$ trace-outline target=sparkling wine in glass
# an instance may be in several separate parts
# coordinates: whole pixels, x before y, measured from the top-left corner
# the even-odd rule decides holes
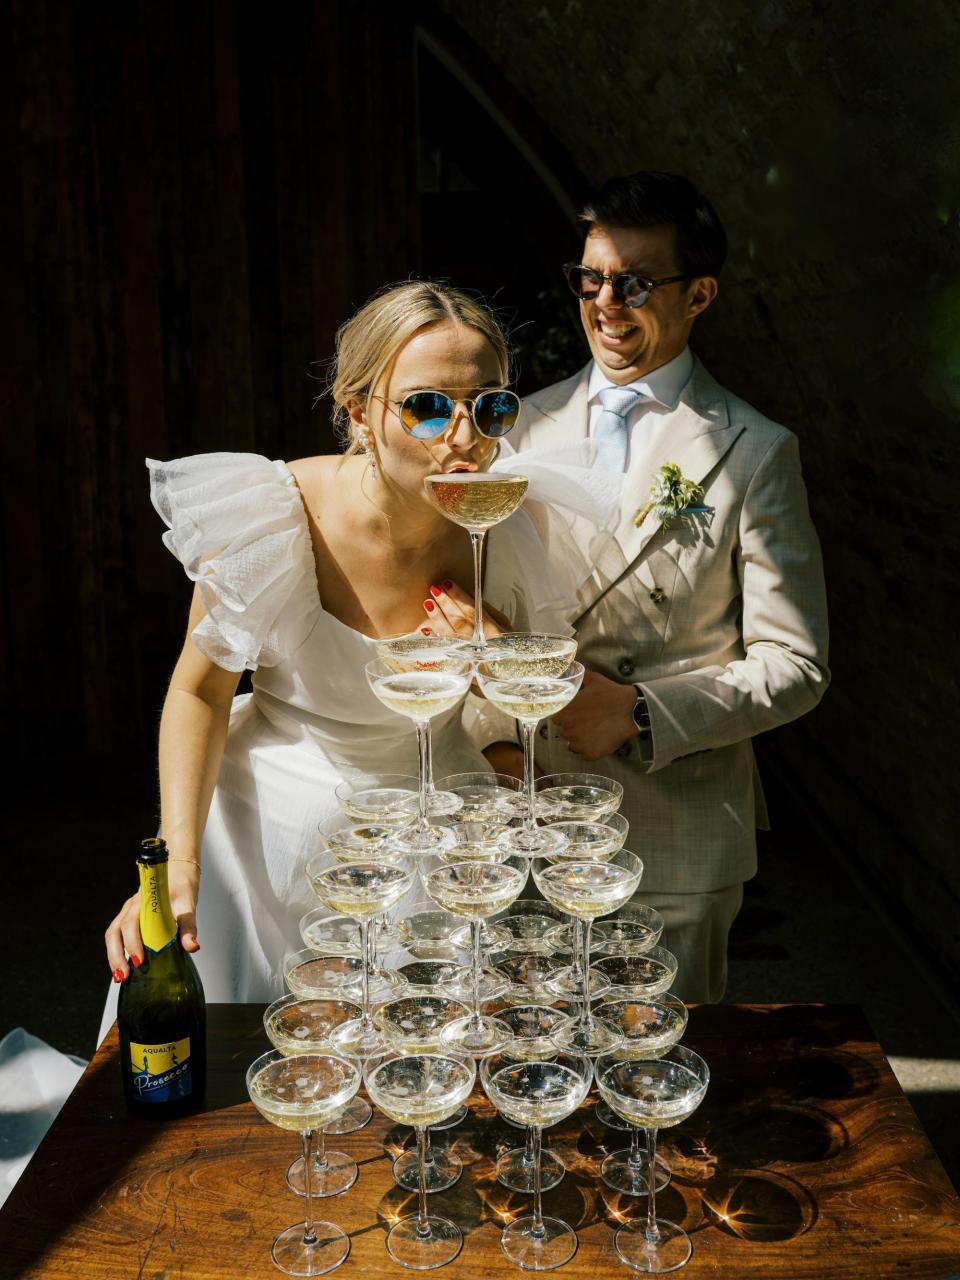
[[[514,853],[535,856],[557,851],[565,845],[565,837],[550,828],[538,828],[536,791],[534,773],[534,735],[541,719],[555,714],[568,704],[580,688],[584,672],[582,664],[574,662],[559,676],[524,675],[519,677],[500,679],[492,675],[487,664],[481,661],[477,669],[477,679],[482,692],[498,709],[521,722],[523,734],[526,805],[522,826],[508,832],[503,838],[504,847]]]
[[[600,921],[593,928],[593,943],[595,954],[634,955],[648,951],[658,943],[663,932],[665,924],[663,916],[652,907],[642,904],[636,904],[619,912],[613,918]]]
[[[443,1055],[445,1048],[440,1035],[445,1025],[456,1019],[465,1017],[469,1011],[461,1002],[438,994],[406,996],[382,1005],[373,1017],[386,1047],[400,1054],[432,1053]],[[455,1184],[461,1176],[463,1165],[454,1154],[435,1150],[430,1140],[430,1131],[428,1127],[425,1184],[427,1193],[439,1192]],[[396,1183],[408,1190],[418,1191],[420,1174],[418,1154],[413,1151],[401,1154],[394,1163],[393,1172]]]
[[[416,729],[419,761],[417,821],[394,842],[395,847],[410,855],[429,852],[450,842],[445,829],[430,826],[428,782],[431,774],[431,747],[430,726],[433,719],[455,707],[465,696],[469,688],[471,670],[468,660],[450,658],[444,669],[395,672],[382,658],[368,663],[365,669],[368,682],[375,695],[388,708],[412,721]]]
[[[418,779],[412,775],[400,774],[387,774],[342,782],[335,788],[335,796],[344,814],[354,823],[400,827],[408,826],[417,817]]]
[[[339,1050],[364,1056],[382,1047],[370,1014],[369,975],[370,960],[369,941],[369,923],[372,917],[387,910],[408,892],[414,882],[414,871],[389,864],[363,863],[339,863],[327,853],[320,853],[307,862],[307,877],[315,894],[326,907],[359,921],[361,937],[361,1018],[338,1029],[333,1033],[333,1040]]]
[[[330,1041],[330,1034],[336,1028],[361,1016],[361,1007],[349,1000],[306,998],[290,995],[273,1002],[264,1013],[263,1023],[267,1036],[275,1049],[287,1056],[295,1056],[335,1051]],[[314,1139],[315,1147],[312,1158],[312,1194],[320,1199],[339,1194],[354,1184],[358,1175],[357,1163],[342,1152],[327,1150],[325,1143],[325,1129],[320,1129]],[[305,1195],[306,1180],[303,1160],[299,1156],[286,1171],[287,1184],[297,1195]],[[344,1118],[348,1106],[338,1119]]]
[[[552,1040],[552,1047],[540,1057],[530,1058],[512,1044],[483,1058],[480,1065],[482,1087],[500,1114],[512,1123],[533,1129],[533,1213],[514,1219],[501,1233],[501,1248],[509,1259],[523,1270],[547,1270],[561,1265],[574,1256],[578,1243],[575,1231],[561,1219],[542,1215],[540,1167],[542,1129],[559,1122],[578,1108],[589,1091],[593,1074],[590,1059],[586,1056],[558,1049]]]
[[[620,1227],[615,1236],[616,1253],[628,1266],[641,1273],[661,1275],[686,1265],[692,1253],[692,1243],[681,1226],[656,1216],[656,1144],[659,1129],[679,1124],[696,1110],[705,1095],[709,1082],[709,1069],[701,1057],[683,1046],[676,1045],[657,1059],[624,1058],[620,1052],[601,1055],[596,1061],[596,1079],[601,1098],[627,1123],[646,1131],[648,1194],[646,1220]]]
[[[688,1013],[685,1005],[676,997],[665,993],[656,996],[634,1000],[618,1000],[602,1003],[596,1012],[598,1016],[620,1027],[624,1040],[615,1052],[621,1059],[643,1060],[661,1056],[681,1040],[687,1025]],[[602,1180],[614,1190],[627,1195],[646,1195],[648,1190],[648,1176],[645,1141],[641,1147],[641,1129],[627,1125],[630,1131],[630,1147],[607,1154],[600,1168]],[[623,1123],[602,1099],[595,1108],[598,1119],[614,1128],[624,1128]],[[670,1182],[669,1168],[664,1163],[657,1168],[656,1190],[661,1192]]]
[[[445,1051],[441,1054],[390,1052],[368,1059],[364,1071],[364,1079],[370,1099],[390,1120],[416,1128],[420,1175],[418,1213],[394,1224],[386,1236],[387,1253],[396,1261],[407,1268],[422,1270],[434,1269],[453,1260],[462,1248],[463,1238],[459,1228],[450,1219],[427,1212],[427,1129],[451,1116],[469,1097],[476,1078],[476,1068],[472,1059]]]
[[[558,851],[558,856],[579,859],[604,860],[621,849],[625,842],[629,828],[627,820],[620,814],[614,813],[597,822],[561,819],[549,821],[549,828],[562,834],[566,841],[565,847]]]
[[[560,1041],[576,1051],[591,1054],[614,1048],[622,1039],[619,1029],[608,1023],[594,1018],[591,1008],[590,978],[591,930],[594,919],[612,912],[623,906],[637,889],[644,865],[637,856],[624,849],[606,861],[576,861],[563,859],[535,864],[533,870],[535,882],[546,900],[584,924],[581,953],[583,996],[580,1017],[570,1033],[561,1033]]]
[[[350,1250],[349,1236],[332,1223],[313,1220],[311,1137],[342,1112],[356,1093],[362,1079],[358,1061],[330,1053],[287,1056],[275,1049],[261,1056],[247,1069],[246,1082],[249,1097],[262,1116],[280,1128],[300,1133],[304,1174],[305,1220],[280,1232],[273,1241],[271,1255],[276,1266],[285,1273],[297,1276],[317,1276],[333,1270],[345,1260]]]
[[[522,503],[528,487],[528,478],[521,476],[460,472],[427,476],[425,483],[426,496],[445,517],[469,531],[473,555],[475,616],[473,636],[465,651],[473,660],[482,657],[486,647],[483,629],[482,582],[483,545],[487,531],[493,526],[507,519]]]
[[[480,922],[509,906],[519,895],[527,879],[527,870],[515,861],[491,863],[471,861],[449,865],[435,859],[423,865],[421,875],[426,892],[443,909],[470,921],[473,929],[473,992],[472,1011],[468,1017],[456,1020],[444,1028],[443,1039],[446,1046],[459,1052],[486,1053],[504,1041],[506,1033],[499,1021],[481,1014],[482,995],[481,990],[482,971]]]
[[[559,677],[566,671],[576,656],[577,642],[574,638],[557,634],[524,632],[498,634],[487,641],[483,659],[492,677],[505,680],[532,676]]]
[[[457,822],[497,822],[508,821],[514,817],[516,800],[521,790],[521,782],[517,779],[504,774],[477,771],[450,775],[442,779],[440,785],[443,790],[458,797],[462,803]]]
[[[603,956],[595,961],[594,968],[610,981],[605,994],[605,1001],[641,999],[666,992],[674,982],[678,971],[678,960],[668,949],[660,947],[650,947],[645,952]]]
[[[536,783],[537,798],[546,815],[557,820],[574,821],[599,821],[618,810],[623,799],[623,787],[619,782],[601,775],[582,773],[558,773],[541,777]]]

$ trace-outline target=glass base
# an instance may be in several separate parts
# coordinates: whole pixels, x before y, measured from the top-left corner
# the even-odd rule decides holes
[[[568,840],[563,834],[548,827],[532,829],[525,826],[509,830],[501,836],[497,842],[500,849],[519,856],[538,857],[560,852],[567,846]]]
[[[520,1147],[509,1150],[502,1155],[495,1166],[496,1179],[502,1185],[521,1194],[532,1194],[534,1190],[534,1164],[532,1160],[526,1160],[526,1147]],[[558,1185],[562,1180],[566,1171],[562,1161],[549,1150],[541,1149],[541,1167],[540,1174],[541,1190],[545,1192]]]
[[[560,1029],[552,1038],[557,1045],[575,1052],[591,1056],[607,1052],[616,1048],[623,1043],[624,1037],[622,1031],[609,1020],[594,1017],[589,1025],[575,1022]]]
[[[426,1183],[425,1188],[428,1194],[443,1191],[456,1184],[462,1174],[463,1166],[459,1159],[431,1146],[432,1159],[426,1163]],[[416,1192],[419,1188],[419,1152],[415,1149],[400,1155],[393,1164],[393,1173],[396,1183],[404,1189]]]
[[[676,1224],[657,1217],[656,1224],[659,1234],[656,1242],[648,1241],[644,1223],[631,1224],[620,1228],[615,1234],[614,1243],[618,1257],[634,1270],[647,1274],[664,1274],[681,1268],[688,1262],[692,1254],[692,1244],[686,1232]]]
[[[328,1150],[325,1154],[325,1163],[321,1167],[314,1152],[311,1173],[311,1189],[313,1197],[326,1198],[343,1193],[356,1182],[358,1175],[358,1167],[355,1161],[344,1153]],[[300,1196],[305,1196],[304,1167],[303,1157],[299,1157],[286,1170],[286,1182],[291,1191]]]
[[[432,1125],[430,1129],[437,1130],[447,1130],[463,1122],[470,1113],[465,1105],[461,1105],[452,1115],[445,1120]]]
[[[434,818],[450,816],[461,811],[464,807],[462,798],[452,792],[429,788],[427,798],[427,810],[429,817]]]
[[[442,826],[434,826],[421,829],[416,827],[406,830],[391,841],[391,848],[395,853],[405,856],[414,857],[441,852],[452,848],[456,843],[456,836],[449,828]]]
[[[394,998],[405,989],[406,983],[401,976],[390,970],[375,968],[368,973],[368,998],[373,1003],[385,1002]]]
[[[324,1129],[324,1135],[337,1136],[355,1132],[363,1128],[369,1123],[373,1113],[369,1103],[364,1098],[357,1096],[341,1114]]]
[[[473,1003],[474,995],[472,966],[464,967],[450,980],[442,984],[443,991],[454,999],[464,1002],[470,1007]],[[506,977],[497,971],[483,968],[480,979],[479,994],[482,1003],[500,998],[510,985]]]
[[[645,1151],[641,1151],[639,1161],[633,1164],[630,1159],[631,1152],[628,1148],[609,1153],[600,1165],[600,1174],[604,1183],[612,1189],[625,1195],[644,1196],[648,1194],[648,1159]],[[668,1186],[671,1180],[671,1174],[668,1166],[658,1158],[656,1162],[656,1178],[655,1189],[658,1194]]]
[[[463,1247],[463,1237],[458,1227],[450,1220],[439,1216],[429,1215],[426,1220],[427,1234],[421,1234],[419,1230],[419,1218],[415,1216],[403,1219],[394,1225],[388,1233],[385,1242],[388,1254],[399,1264],[410,1269],[427,1270],[443,1266],[457,1257]]]
[[[350,1251],[350,1240],[342,1230],[330,1222],[320,1221],[313,1224],[315,1243],[305,1243],[304,1238],[305,1223],[300,1223],[286,1229],[276,1236],[271,1247],[271,1255],[275,1265],[286,1274],[302,1277],[318,1276],[333,1270],[345,1261]]]
[[[506,1256],[517,1266],[525,1270],[546,1270],[561,1266],[573,1257],[578,1247],[578,1236],[564,1221],[550,1217],[542,1217],[540,1234],[533,1235],[534,1220],[532,1216],[524,1216],[515,1220],[504,1229],[501,1235],[501,1248]]]
[[[510,930],[502,925],[484,922],[481,926],[480,933],[481,951],[504,950],[514,941],[514,936]],[[459,951],[472,951],[472,926],[468,924],[454,931],[450,937],[450,941]]]
[[[361,1017],[342,1024],[329,1035],[330,1042],[338,1051],[363,1058],[382,1052],[388,1047],[379,1035],[372,1021]]]
[[[500,1049],[511,1041],[513,1037],[509,1028],[503,1023],[493,1017],[483,1016],[476,1019],[471,1015],[447,1023],[441,1031],[441,1041],[445,1048],[473,1055],[490,1053]]]
[[[559,998],[580,1002],[583,997],[582,971],[577,967],[569,967],[549,979],[546,985],[548,992]],[[590,975],[590,990],[591,1002],[610,987],[611,983],[608,977],[591,966]]]

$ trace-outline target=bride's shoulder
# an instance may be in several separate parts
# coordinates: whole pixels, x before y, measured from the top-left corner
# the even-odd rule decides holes
[[[332,497],[341,494],[345,484],[349,485],[355,473],[363,469],[361,459],[338,454],[318,455],[297,459],[287,463],[309,511],[316,513],[328,505]]]

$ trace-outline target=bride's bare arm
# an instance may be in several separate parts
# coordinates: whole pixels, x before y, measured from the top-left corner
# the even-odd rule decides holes
[[[168,873],[172,907],[180,927],[181,940],[187,952],[198,950],[195,912],[199,888],[201,839],[223,755],[232,700],[239,681],[239,673],[224,670],[200,652],[189,637],[206,612],[196,589],[190,611],[187,637],[172,676],[163,707],[159,740],[159,767],[161,802],[161,829],[170,851]],[[137,967],[143,956],[139,927],[139,891],[127,900],[107,929],[105,937],[108,960],[116,982],[128,976],[126,954]]]

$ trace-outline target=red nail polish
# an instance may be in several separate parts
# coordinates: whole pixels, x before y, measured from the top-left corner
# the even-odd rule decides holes
[[[453,584],[452,580],[444,580],[441,585],[444,591],[448,591],[452,589]]]
[[[438,597],[441,593],[441,589],[431,584],[430,588],[430,592],[434,597]]]
[[[420,628],[421,633],[426,636],[430,636],[431,632],[430,628],[426,627]]]
[[[133,966],[138,969],[142,962],[140,958],[135,955],[130,955],[130,961]]]
[[[115,969],[112,975],[114,983],[120,983],[123,979],[123,972],[119,969]]]
[[[435,603],[431,600],[425,600],[423,603],[425,609],[429,612],[434,611],[436,607]]]

